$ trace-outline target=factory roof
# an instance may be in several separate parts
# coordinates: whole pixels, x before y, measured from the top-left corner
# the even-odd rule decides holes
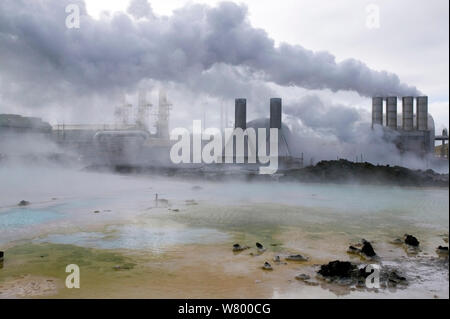
[[[44,122],[39,118],[33,117],[25,117],[20,115],[12,114],[0,114],[0,128],[11,128],[27,130],[40,131],[50,132],[52,129],[48,123]]]

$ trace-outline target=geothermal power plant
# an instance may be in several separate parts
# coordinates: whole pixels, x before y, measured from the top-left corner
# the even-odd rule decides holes
[[[421,155],[434,152],[435,144],[435,130],[433,117],[428,112],[428,96],[420,96],[415,98],[411,96],[401,97],[402,105],[402,112],[398,114],[398,109],[397,105],[398,99],[395,95],[389,97],[373,97],[372,102],[372,129],[377,125],[381,126],[385,130],[394,133],[394,138],[397,148],[402,152],[412,152]]]
[[[155,130],[150,129],[149,122],[153,105],[147,101],[146,90],[139,91],[137,107],[125,102],[114,109],[115,124],[86,125],[82,124],[60,124],[52,126],[40,119],[12,114],[0,114],[0,139],[13,139],[18,136],[28,134],[45,137],[53,141],[70,154],[76,154],[85,162],[89,164],[130,165],[136,164],[147,165],[170,163],[169,149],[176,142],[170,140],[169,133],[171,104],[168,100],[166,92],[161,88],[156,114]],[[401,112],[398,112],[398,96],[372,97],[372,134],[379,130],[392,141],[404,156],[418,156],[423,158],[435,153],[435,141],[441,141],[443,147],[448,140],[448,135],[446,130],[440,135],[436,135],[433,117],[428,112],[428,96],[412,96],[401,97]],[[278,139],[278,152],[280,164],[285,167],[304,167],[302,149],[288,127],[282,120],[282,98],[271,98],[267,105],[268,118],[260,118],[247,121],[247,99],[238,97],[235,101],[235,110],[234,127],[244,130],[252,127],[257,132],[257,128],[274,128],[279,130]],[[433,157],[448,161],[448,154],[440,153]],[[245,138],[245,157],[247,157],[248,139]],[[231,142],[237,147],[234,141],[224,141],[224,147]],[[8,155],[0,151],[0,160]],[[266,138],[268,150],[269,134]]]

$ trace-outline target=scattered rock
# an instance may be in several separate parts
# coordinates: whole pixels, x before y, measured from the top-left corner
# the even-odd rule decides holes
[[[436,252],[441,255],[448,255],[449,253],[449,249],[448,247],[440,246],[436,249]]]
[[[317,272],[321,275],[325,277],[351,277],[352,273],[356,269],[356,265],[355,265],[351,263],[352,262],[335,260],[325,265],[321,265],[320,270]]]
[[[419,242],[416,237],[413,236],[408,234],[405,234],[405,236],[404,240],[405,244],[415,247],[417,247],[419,246]]]
[[[336,283],[334,284],[349,286],[354,285],[358,288],[366,288],[366,279],[374,270],[368,271],[368,265],[364,265],[360,268],[356,265],[350,262],[336,260],[321,266],[317,273],[320,278],[330,283]],[[399,284],[407,285],[407,279],[398,272],[395,268],[389,267],[384,267],[380,269],[380,285],[385,288],[389,286],[395,287]]]
[[[308,257],[303,256],[299,254],[295,255],[290,255],[285,258],[286,260],[291,261],[308,261]]]
[[[376,254],[370,242],[369,242],[364,239],[362,239],[361,244],[357,244],[349,246],[347,253],[351,254],[355,254],[367,259],[370,259],[376,256]],[[358,246],[363,247],[360,249],[354,246]]]
[[[266,250],[262,244],[258,242],[256,242],[256,246],[259,252],[264,252]]]
[[[449,238],[448,237],[444,237],[443,240],[446,244],[447,243],[449,242]]]
[[[297,280],[304,281],[309,280],[311,277],[309,275],[305,274],[300,274],[295,277]]]
[[[278,255],[274,257],[273,260],[274,262],[279,263],[281,262],[280,255],[279,257]]]
[[[95,210],[93,213],[97,214],[101,212],[99,210]]]
[[[388,280],[391,284],[392,283],[396,285],[399,284],[406,283],[406,278],[400,275],[394,270],[389,272],[388,271],[387,277],[388,275]]]
[[[27,206],[31,204],[30,202],[25,200],[21,200],[18,204],[18,206]]]
[[[273,270],[272,266],[271,265],[271,264],[266,261],[262,267],[263,270]]]
[[[237,243],[233,245],[233,252],[239,252],[245,250],[249,248],[248,246],[241,246],[241,245]]]
[[[4,252],[2,251],[0,251],[0,261],[3,261],[4,257]]]
[[[363,239],[363,246],[361,250],[362,253],[369,257],[373,257],[377,255],[376,254],[370,242],[367,241]]]

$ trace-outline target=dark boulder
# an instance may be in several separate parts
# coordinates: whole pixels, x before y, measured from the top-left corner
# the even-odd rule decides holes
[[[436,251],[437,253],[443,255],[448,255],[449,253],[449,249],[448,247],[440,246],[436,249]]]
[[[377,255],[376,254],[370,242],[364,240],[363,242],[363,246],[361,250],[362,253],[369,257],[373,257]]]
[[[407,279],[403,276],[398,274],[395,270],[388,272],[387,277],[389,278],[387,278],[389,282],[396,285],[397,284],[406,283]]]
[[[271,264],[266,261],[262,267],[263,270],[273,270],[272,266],[271,265]]]
[[[371,273],[372,272],[367,270],[367,266],[363,266],[365,267],[360,268],[358,273],[359,277],[364,279],[368,277]]]
[[[413,236],[408,234],[405,234],[405,240],[404,238],[405,244],[416,247],[419,246],[419,242],[416,237]]]
[[[290,255],[285,258],[286,260],[291,261],[308,261],[308,257],[302,256],[301,254],[297,254],[295,255]]]
[[[235,252],[239,252],[249,248],[248,246],[241,246],[241,245],[237,243],[233,245],[233,249],[231,249]]]
[[[18,204],[18,206],[26,206],[30,205],[30,202],[25,200],[21,200]]]
[[[351,277],[353,272],[356,268],[356,266],[350,262],[337,260],[335,261],[329,262],[329,263],[325,265],[321,265],[320,270],[317,272],[321,275],[325,277]]]

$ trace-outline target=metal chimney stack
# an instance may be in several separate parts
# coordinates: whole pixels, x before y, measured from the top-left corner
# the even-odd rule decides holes
[[[282,121],[282,99],[280,98],[271,98],[270,101],[270,128],[274,128],[281,129]]]
[[[373,97],[372,100],[372,129],[375,124],[383,125],[383,98],[381,97]]]
[[[408,131],[414,130],[413,129],[413,116],[414,118],[413,111],[413,104],[414,98],[410,96],[406,97],[402,97],[402,104],[403,108],[402,113],[402,126],[403,130]]]
[[[387,127],[392,128],[390,129],[396,130],[397,128],[397,97],[388,97],[386,98],[387,102],[387,110],[386,114],[387,122]]]
[[[423,131],[428,130],[428,97],[426,96],[419,96],[421,97],[417,97],[416,102],[417,100],[417,113],[416,117],[417,121],[417,130]]]
[[[246,99],[242,98],[237,98],[239,99],[235,99],[235,128],[240,128],[244,130],[246,129]]]

